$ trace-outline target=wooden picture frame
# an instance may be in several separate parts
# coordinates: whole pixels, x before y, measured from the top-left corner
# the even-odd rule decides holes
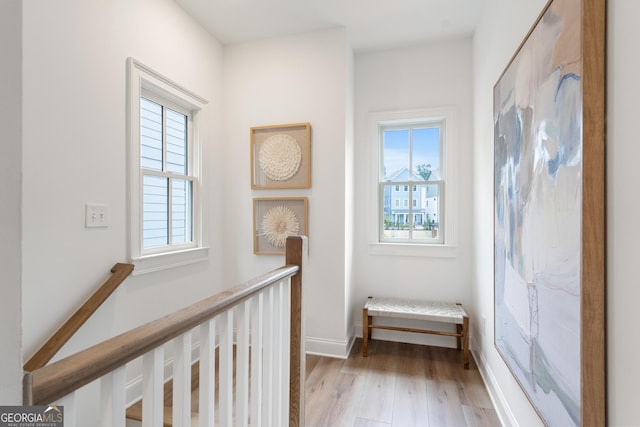
[[[254,127],[250,129],[251,157],[251,189],[290,189],[311,188],[311,164],[310,153],[311,128],[309,123],[288,124]]]
[[[606,425],[605,254],[605,34],[606,0],[550,0],[494,87],[494,200],[495,310],[494,345],[545,425],[600,427]]]
[[[254,254],[265,255],[281,255],[285,254],[286,237],[293,235],[308,235],[308,199],[304,197],[271,197],[267,198],[253,198],[253,224]]]

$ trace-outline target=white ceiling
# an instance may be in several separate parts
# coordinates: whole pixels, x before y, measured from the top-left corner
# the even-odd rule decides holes
[[[468,36],[472,34],[478,22],[485,0],[174,0],[180,5],[224,45],[233,44],[341,26],[346,28],[350,40],[355,50],[374,50]]]

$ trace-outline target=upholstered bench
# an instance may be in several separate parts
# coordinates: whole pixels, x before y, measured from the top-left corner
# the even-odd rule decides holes
[[[431,334],[456,337],[457,341],[457,348],[463,350],[463,362],[465,370],[469,368],[469,318],[462,305],[450,303],[421,301],[393,298],[379,298],[369,297],[363,309],[363,356],[367,357],[368,347],[368,342],[371,338],[372,329],[380,329]],[[379,324],[372,323],[372,317],[390,317],[408,319],[415,319],[427,321],[451,323],[456,325],[456,332],[437,331]]]

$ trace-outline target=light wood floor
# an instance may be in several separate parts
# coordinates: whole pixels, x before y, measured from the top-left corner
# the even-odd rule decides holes
[[[469,371],[463,369],[461,351],[451,349],[374,340],[369,343],[369,357],[362,358],[362,341],[358,338],[347,360],[307,355],[306,400],[306,427],[448,427],[460,427],[501,426],[476,365],[472,358]]]

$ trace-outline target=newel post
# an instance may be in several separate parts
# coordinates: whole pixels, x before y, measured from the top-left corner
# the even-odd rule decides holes
[[[306,249],[307,241],[307,236],[289,236],[286,243],[286,257],[285,264],[290,265],[297,265],[299,268],[298,273],[291,277],[291,298],[290,317],[291,321],[290,344],[289,424],[290,427],[299,427],[304,426],[305,361],[305,349],[302,322],[302,263],[303,255]]]

